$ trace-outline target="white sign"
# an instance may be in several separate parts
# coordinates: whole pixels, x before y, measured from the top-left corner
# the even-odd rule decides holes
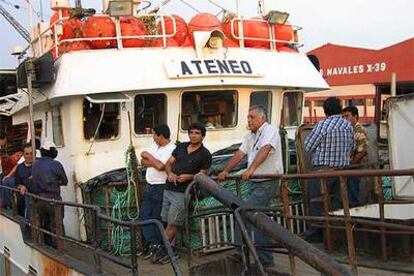
[[[208,77],[218,76],[219,77],[229,76],[234,77],[261,77],[262,75],[258,72],[258,68],[250,61],[245,60],[225,59],[227,60],[209,59],[202,60],[196,59],[189,60],[170,60],[163,63],[165,67],[169,78],[185,78]]]
[[[386,70],[388,65],[384,62],[379,62],[377,63],[369,64],[365,64],[349,66],[341,66],[323,69],[320,69],[321,76],[322,75],[327,77],[331,76],[350,75],[354,74],[373,73],[382,72]]]

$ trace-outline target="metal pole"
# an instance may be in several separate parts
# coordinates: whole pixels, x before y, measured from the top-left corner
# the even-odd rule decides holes
[[[258,229],[273,239],[280,242],[282,245],[315,269],[325,274],[334,275],[351,275],[351,272],[345,267],[339,264],[330,256],[324,253],[301,239],[279,224],[271,220],[268,216],[261,212],[248,212],[243,216]],[[225,205],[235,211],[239,207],[246,208],[248,207],[246,203],[235,195],[221,187],[214,181],[206,175],[199,173],[194,178],[201,188],[209,193],[214,197]]]
[[[25,63],[25,67],[27,75],[27,86],[28,90],[29,106],[29,128],[31,136],[31,145],[33,154],[33,158],[35,158],[36,153],[35,142],[35,132],[34,123],[33,102],[33,96],[32,81],[35,77],[35,73],[33,61],[30,57]],[[32,170],[33,168],[35,166],[32,166]]]

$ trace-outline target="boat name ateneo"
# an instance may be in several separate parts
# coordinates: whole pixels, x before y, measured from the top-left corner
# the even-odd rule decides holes
[[[210,59],[201,60],[197,59],[190,60],[171,60],[165,63],[166,70],[169,78],[187,78],[200,77],[223,76],[252,77],[259,77],[261,76],[254,65],[250,61],[244,60],[238,60],[230,59],[226,60]]]

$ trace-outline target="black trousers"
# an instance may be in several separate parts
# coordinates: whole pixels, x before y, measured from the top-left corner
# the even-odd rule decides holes
[[[44,201],[38,201],[37,206],[37,210],[39,215],[40,223],[40,227],[53,233],[56,234],[55,206],[52,203]],[[45,244],[51,246],[55,248],[57,247],[56,238],[47,234],[43,234]],[[47,193],[39,193],[39,196],[45,197],[49,199],[60,200],[63,200],[59,194]],[[61,205],[62,215],[62,221],[60,222],[63,226],[64,209]]]

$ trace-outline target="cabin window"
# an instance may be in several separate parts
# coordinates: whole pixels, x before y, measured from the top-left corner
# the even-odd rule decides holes
[[[347,101],[347,105],[349,106],[353,105],[351,106],[364,106],[364,99],[350,99]]]
[[[283,95],[283,100],[281,120],[281,124],[284,126],[298,126],[301,124],[302,116],[302,111],[303,93],[301,92],[285,92]]]
[[[196,122],[202,123],[207,129],[218,129],[235,127],[237,123],[237,91],[233,90],[229,90],[227,91],[207,91],[187,92],[183,93],[182,97],[181,126],[183,130],[187,130],[190,124]]]
[[[134,103],[135,110],[134,123],[135,133],[140,134],[151,134],[154,127],[160,124],[167,124],[167,98],[165,94],[150,94],[148,95],[136,95]]]
[[[268,122],[270,122],[271,114],[271,103],[272,95],[271,91],[258,91],[256,92],[252,92],[250,95],[250,107],[254,105],[261,105],[265,107],[267,111],[268,118]]]
[[[61,112],[61,107],[58,105],[54,105],[56,106],[52,106],[52,124],[53,140],[56,146],[64,146],[63,133],[62,121]]]
[[[85,99],[83,103],[83,110],[84,132],[84,138],[89,140],[98,139],[113,139],[117,137],[119,133],[120,107],[120,103],[93,103],[86,99]]]

